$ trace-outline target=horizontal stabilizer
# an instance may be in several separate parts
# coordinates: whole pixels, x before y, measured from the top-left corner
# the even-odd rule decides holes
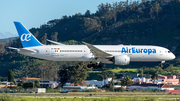
[[[16,52],[20,51],[19,48],[9,47],[7,47],[7,48],[15,50]]]
[[[10,49],[16,50],[17,52],[21,51],[22,52],[35,53],[37,52],[31,49],[24,48],[20,48],[8,47]]]
[[[20,51],[23,52],[36,53],[37,51],[32,50],[32,49],[20,48]]]

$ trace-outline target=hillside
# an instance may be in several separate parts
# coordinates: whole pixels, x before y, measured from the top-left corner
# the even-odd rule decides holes
[[[177,0],[173,1],[167,0],[155,0],[151,2],[142,0],[142,3],[134,2],[118,2],[111,4],[100,4],[96,13],[91,14],[89,10],[86,11],[85,14],[77,14],[70,16],[64,16],[60,19],[56,19],[48,21],[47,24],[42,25],[38,28],[33,28],[29,30],[44,44],[48,44],[45,39],[49,39],[70,44],[81,44],[81,40],[92,44],[107,44],[112,45],[117,44],[121,44],[130,45],[128,44],[137,45],[154,45],[166,47],[176,54],[177,59],[172,61],[166,62],[163,68],[162,73],[167,74],[180,74],[180,61],[179,56],[180,46],[179,42],[180,38],[180,2]],[[25,56],[10,52],[10,50],[6,50],[6,52],[2,53],[0,63],[0,76],[5,77],[8,69],[12,69],[15,74],[15,77],[19,77],[27,75],[41,77],[41,67],[44,66],[50,71],[55,71],[54,67],[59,68],[63,65],[70,65],[77,64],[77,62],[58,62],[46,61]],[[106,65],[107,68],[113,68],[117,67],[124,68],[140,68],[145,67],[149,68],[158,66],[160,63],[130,63],[130,65],[124,66],[110,65]],[[22,47],[19,39],[9,43],[7,46]],[[53,74],[46,77],[47,78],[56,78]]]

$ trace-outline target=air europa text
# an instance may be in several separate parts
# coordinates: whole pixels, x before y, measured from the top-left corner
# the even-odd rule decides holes
[[[153,54],[156,53],[156,49],[152,49],[140,48],[133,47],[131,48],[126,47],[122,47],[122,49],[121,53],[148,53],[149,56],[152,52]]]

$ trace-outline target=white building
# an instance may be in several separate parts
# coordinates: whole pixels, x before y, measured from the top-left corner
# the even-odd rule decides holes
[[[101,80],[103,81],[91,80],[85,80],[84,83],[92,85],[96,85],[97,87],[101,87],[105,84],[109,84],[110,81],[112,81],[112,78],[108,78],[106,79]],[[117,80],[114,80],[114,82],[117,82]]]
[[[63,86],[62,91],[69,91],[76,90],[83,91],[93,89],[99,89],[97,87],[91,86],[87,87],[89,86]]]
[[[163,84],[158,84],[160,85],[156,84],[142,83],[143,84],[135,83],[137,84],[133,84],[129,86],[127,86],[128,91],[129,90],[138,89],[153,89],[166,90],[174,90],[174,87],[169,86],[171,85]]]

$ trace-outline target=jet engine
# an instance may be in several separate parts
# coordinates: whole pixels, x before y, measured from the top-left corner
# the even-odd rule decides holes
[[[130,61],[130,57],[126,55],[116,55],[118,56],[114,56],[111,61],[115,64],[118,65],[128,65]]]

